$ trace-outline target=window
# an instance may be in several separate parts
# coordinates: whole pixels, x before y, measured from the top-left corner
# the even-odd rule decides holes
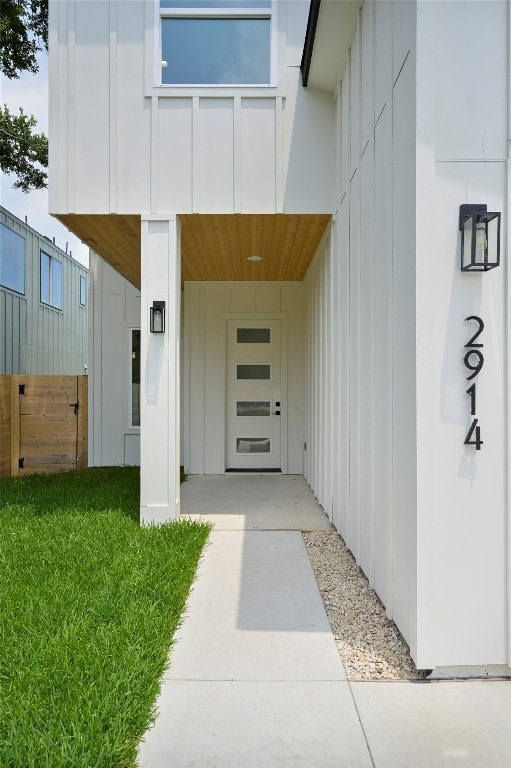
[[[271,416],[271,401],[236,401],[236,415],[239,417],[267,417]]]
[[[62,298],[63,288],[62,284],[63,276],[63,266],[60,260],[47,254],[43,250],[40,253],[40,294],[42,302],[58,309],[63,309]]]
[[[271,453],[271,438],[267,437],[236,437],[236,454],[257,453],[261,454],[266,453]]]
[[[271,343],[271,329],[267,328],[237,328],[237,337],[236,339],[237,343],[262,343],[267,344]]]
[[[81,274],[80,279],[80,305],[86,306],[87,300],[87,278]]]
[[[5,287],[21,294],[25,293],[25,239],[21,236],[13,231],[3,224],[0,225],[0,284]]]
[[[237,364],[236,378],[238,381],[243,380],[271,380],[271,364]]]
[[[140,329],[131,329],[131,341],[130,345],[131,357],[131,376],[130,399],[131,427],[140,427]]]
[[[160,0],[161,28],[161,84],[168,85],[267,85],[272,83],[271,62],[272,32],[272,0]]]

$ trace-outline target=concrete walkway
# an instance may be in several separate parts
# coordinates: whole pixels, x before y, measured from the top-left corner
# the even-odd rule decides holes
[[[269,768],[285,766],[319,766],[327,768],[508,768],[511,764],[511,681],[432,682],[416,683],[352,683],[346,679],[299,530],[292,530],[291,520],[297,520],[296,528],[330,527],[321,509],[315,502],[303,479],[277,476],[223,476],[219,478],[190,478],[183,488],[183,507],[191,515],[201,513],[201,503],[206,503],[219,523],[210,537],[189,602],[185,620],[177,635],[158,701],[159,714],[154,727],[148,731],[139,751],[139,768]]]

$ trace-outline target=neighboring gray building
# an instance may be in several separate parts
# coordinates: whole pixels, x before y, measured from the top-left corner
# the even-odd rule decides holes
[[[87,359],[87,294],[88,270],[48,239],[0,206],[0,374],[83,374]]]

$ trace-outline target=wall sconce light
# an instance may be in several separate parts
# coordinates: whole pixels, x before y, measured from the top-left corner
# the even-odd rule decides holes
[[[165,333],[165,313],[166,301],[153,301],[153,305],[150,308],[150,333]]]
[[[461,271],[487,271],[498,266],[500,262],[500,226],[501,212],[488,212],[486,204],[465,204],[460,206],[459,227],[461,234]]]

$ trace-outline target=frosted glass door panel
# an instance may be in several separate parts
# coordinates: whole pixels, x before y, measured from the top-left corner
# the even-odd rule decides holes
[[[271,402],[267,401],[237,401],[236,406],[236,415],[239,417],[267,417],[271,416]]]
[[[243,364],[237,364],[237,380],[271,380],[271,365]]]

